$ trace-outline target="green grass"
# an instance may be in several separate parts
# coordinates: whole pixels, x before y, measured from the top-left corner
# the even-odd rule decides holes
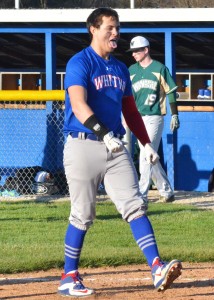
[[[68,217],[70,209],[70,202],[52,202],[50,203],[27,201],[23,202],[0,202],[0,273],[12,273],[24,271],[45,270],[55,267],[62,268],[64,261],[64,237],[68,222]],[[167,260],[177,258],[183,261],[195,262],[214,261],[214,236],[212,232],[214,227],[214,212],[201,210],[197,209],[192,206],[172,204],[150,204],[148,215],[153,225],[159,249],[162,259]],[[89,230],[86,236],[80,263],[81,267],[94,267],[110,265],[112,266],[130,264],[139,264],[146,261],[144,257],[133,239],[130,229],[127,223],[123,221],[111,202],[106,201],[97,203],[97,217],[93,225]]]

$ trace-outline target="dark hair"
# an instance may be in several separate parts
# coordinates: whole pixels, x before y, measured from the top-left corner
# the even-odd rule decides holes
[[[107,7],[101,7],[96,9],[89,15],[87,19],[86,24],[90,37],[92,37],[92,36],[90,32],[90,27],[92,26],[96,28],[99,28],[102,23],[102,20],[103,16],[112,17],[114,17],[119,23],[119,17],[117,12],[111,8]]]

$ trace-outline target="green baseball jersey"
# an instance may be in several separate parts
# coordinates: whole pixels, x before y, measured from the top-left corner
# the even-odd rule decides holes
[[[163,64],[155,60],[153,60],[151,64],[144,69],[139,63],[132,64],[129,68],[130,76],[132,83],[132,87],[133,93],[137,107],[141,115],[166,115],[166,95],[171,93],[177,89],[177,87],[167,67]]]

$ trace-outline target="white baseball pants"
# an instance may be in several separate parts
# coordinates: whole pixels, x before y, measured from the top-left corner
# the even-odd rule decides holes
[[[141,193],[145,197],[147,197],[149,189],[151,184],[151,179],[156,186],[159,192],[160,196],[164,196],[164,197],[168,198],[173,195],[173,191],[171,187],[170,183],[164,170],[162,167],[160,162],[154,165],[149,165],[146,161],[144,146],[139,142],[138,142],[140,149],[139,167],[140,171],[140,179],[139,184]],[[144,116],[142,117],[149,136],[150,140],[155,151],[158,151],[163,131],[164,125],[164,116],[155,115],[153,116]]]
[[[128,222],[139,216],[145,215],[146,207],[142,195],[140,192],[139,187],[137,174],[131,157],[126,148],[124,147],[123,151],[116,153],[110,153],[103,142],[86,139],[73,138],[69,135],[65,144],[64,151],[64,162],[65,172],[69,188],[71,202],[70,223],[80,229],[85,230],[92,224],[96,214],[96,200],[97,190],[102,180],[104,179],[105,190],[115,205],[122,218]]]

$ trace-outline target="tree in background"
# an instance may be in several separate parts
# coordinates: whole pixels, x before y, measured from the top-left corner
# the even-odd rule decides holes
[[[159,8],[196,8],[211,7],[213,6],[210,0],[141,0],[139,1],[135,1],[135,8]]]
[[[130,8],[130,0],[20,0],[20,9],[25,8],[35,8],[39,9],[58,8],[94,8],[101,7],[124,8]],[[171,7],[179,8],[204,7],[212,7],[212,1],[208,0],[135,0],[135,8],[173,8]],[[15,8],[15,0],[0,0],[0,8]]]

